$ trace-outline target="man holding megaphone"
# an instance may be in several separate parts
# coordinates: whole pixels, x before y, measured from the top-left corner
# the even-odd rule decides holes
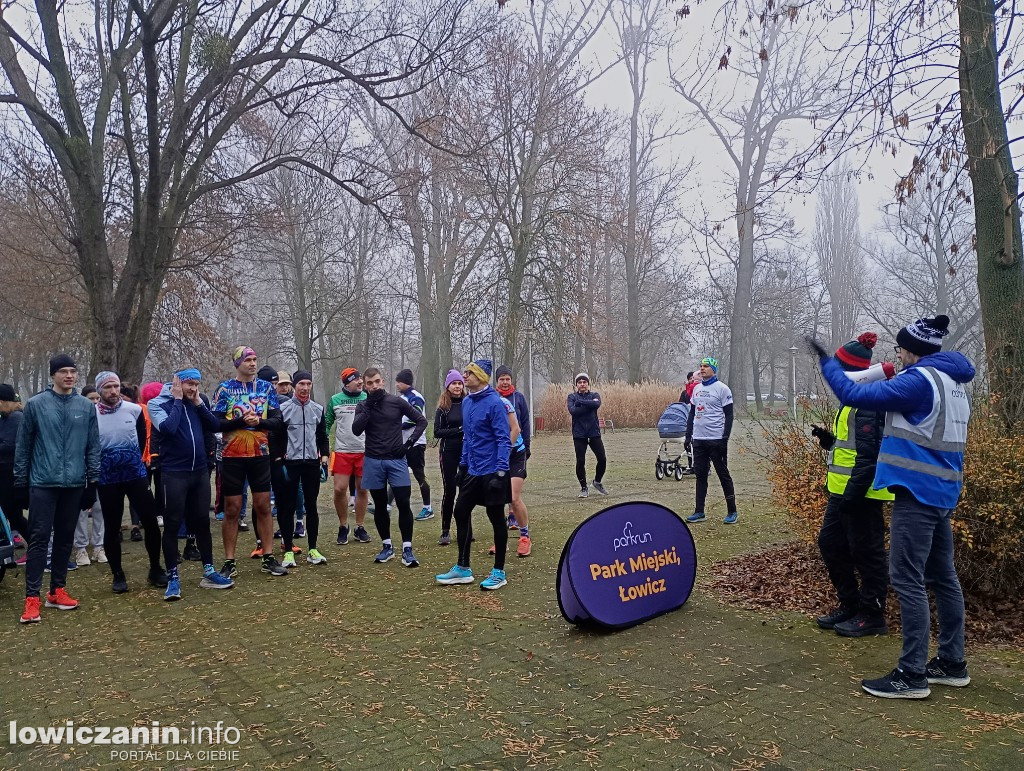
[[[885,526],[882,504],[895,498],[888,489],[875,490],[872,486],[885,423],[885,413],[841,404],[830,431],[814,425],[812,433],[828,453],[827,487],[829,499],[818,539],[820,551],[839,600],[839,606],[816,620],[822,629],[834,629],[840,636],[857,637],[888,634],[884,613],[888,581],[888,566],[884,542]],[[834,359],[852,381],[865,377],[871,369],[882,373],[881,380],[893,375],[871,364],[872,351],[878,336],[867,331],[835,351]]]

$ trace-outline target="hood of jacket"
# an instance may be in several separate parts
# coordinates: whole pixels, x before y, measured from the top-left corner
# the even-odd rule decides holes
[[[963,353],[956,351],[942,351],[922,357],[912,368],[932,367],[947,375],[958,383],[970,383],[976,375],[976,368]]]

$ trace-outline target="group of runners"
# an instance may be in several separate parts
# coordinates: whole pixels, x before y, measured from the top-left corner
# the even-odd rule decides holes
[[[231,353],[236,373],[205,397],[201,371],[190,367],[177,370],[169,383],[143,386],[144,401],[112,371],[99,372],[86,397],[77,391],[78,369],[72,357],[60,353],[50,360],[51,385],[22,405],[12,386],[0,385],[0,505],[14,529],[26,537],[26,596],[22,624],[40,621],[40,605],[65,611],[79,607],[65,587],[80,520],[92,513],[103,540],[93,555],[110,566],[113,593],[129,592],[121,548],[125,501],[138,521],[149,562],[148,584],[164,589],[164,600],[181,600],[181,556],[202,564],[201,589],[232,589],[238,574],[238,531],[245,529],[245,498],[251,498],[261,572],[282,577],[297,565],[295,538],[306,536],[306,563],[316,566],[328,562],[319,548],[320,523],[317,504],[321,484],[333,475],[338,545],[371,542],[364,520],[370,510],[382,547],[373,562],[385,563],[397,557],[410,569],[420,564],[413,550],[414,522],[434,518],[426,475],[426,404],[407,368],[396,375],[397,396],[388,392],[380,369],[348,367],[341,372],[341,390],[323,405],[312,399],[313,374],[301,369],[289,376],[259,365],[256,351],[241,345]],[[510,529],[518,530],[517,556],[528,557],[532,549],[528,511],[522,495],[530,449],[530,417],[527,402],[514,387],[511,369],[480,359],[448,373],[434,418],[443,487],[439,546],[450,545],[454,519],[459,556],[450,571],[435,576],[438,584],[464,584],[476,581],[470,567],[471,515],[476,506],[484,507],[493,530],[493,569],[479,584],[485,591],[506,586],[505,560]],[[225,556],[219,570],[214,563],[210,511],[214,488]],[[418,483],[423,505],[418,515],[412,515],[410,471]],[[400,545],[391,538],[391,506],[397,509]],[[44,572],[50,572],[49,591],[41,598]],[[304,527],[296,530],[296,510],[304,511]],[[271,545],[279,537],[282,557],[279,562]],[[179,550],[180,537],[187,536],[184,554]]]

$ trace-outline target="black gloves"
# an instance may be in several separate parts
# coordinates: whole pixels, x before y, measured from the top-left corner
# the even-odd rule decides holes
[[[460,465],[454,479],[456,485],[461,487],[465,480],[468,474],[468,466],[464,465]]]
[[[30,497],[29,494],[29,488],[26,484],[18,485],[16,484],[12,489],[13,502],[16,507],[22,510],[28,510]]]
[[[531,456],[531,451],[530,446],[528,443],[525,448],[526,456],[526,461],[527,459],[528,461]]]
[[[687,435],[684,440],[684,449],[688,452],[692,450],[692,436]]]
[[[97,487],[95,483],[87,484],[82,493],[80,501],[80,510],[85,510],[90,509],[95,505],[97,498]]]
[[[828,430],[816,425],[812,425],[812,429],[811,433],[818,441],[822,449],[828,450],[831,449],[835,442],[835,436]]]
[[[404,445],[404,453],[407,454],[412,450],[416,443],[412,440],[408,440]]]
[[[820,358],[829,358],[830,355],[826,349],[811,335],[807,335],[804,339],[810,352],[816,355]]]
[[[499,471],[490,475],[490,479],[488,481],[485,499],[487,505],[494,506],[503,505],[508,502],[507,487],[507,472],[503,471]]]

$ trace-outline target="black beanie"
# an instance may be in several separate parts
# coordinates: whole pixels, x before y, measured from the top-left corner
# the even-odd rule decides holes
[[[402,369],[395,377],[396,382],[405,384],[411,387],[414,382],[414,374],[411,369]]]
[[[942,340],[948,333],[949,318],[945,315],[939,315],[934,318],[919,319],[900,330],[897,334],[897,344],[902,348],[921,357],[939,352],[942,346]]]
[[[278,379],[278,374],[276,370],[269,365],[265,365],[258,370],[257,377],[259,379],[268,381],[272,383],[276,383]]]
[[[510,368],[506,365],[502,365],[497,368],[494,375],[495,379],[496,380],[504,375],[512,377],[512,372]]]
[[[313,379],[311,372],[304,370],[299,369],[294,372],[292,376],[292,382],[297,383],[303,380],[307,380],[312,381]]]
[[[4,383],[5,384],[0,384],[0,401],[16,402],[21,400],[20,399],[15,389],[12,385]]]
[[[856,339],[845,344],[836,351],[834,357],[845,371],[861,371],[867,369],[871,366],[872,350],[877,342],[877,335],[871,332],[865,332]]]
[[[49,373],[51,377],[59,370],[64,368],[71,367],[77,369],[77,365],[70,355],[63,353],[53,355],[49,362]]]

